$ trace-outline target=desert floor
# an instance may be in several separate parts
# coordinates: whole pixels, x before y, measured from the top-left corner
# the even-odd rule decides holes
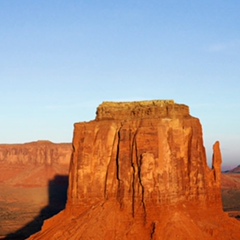
[[[35,187],[15,186],[4,184],[0,184],[0,239],[15,239],[22,240],[27,238],[27,237],[40,230],[44,220],[51,217],[64,209],[67,197],[68,177],[66,176],[58,176],[49,182],[48,186]],[[224,174],[223,179],[223,199],[224,211],[228,212],[230,216],[238,218],[240,217],[240,174]]]

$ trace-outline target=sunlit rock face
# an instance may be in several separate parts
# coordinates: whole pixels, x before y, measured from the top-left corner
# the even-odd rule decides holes
[[[0,144],[0,169],[2,173],[0,176],[0,183],[8,184],[12,185],[35,186],[44,186],[48,185],[50,179],[54,178],[55,175],[68,175],[69,169],[69,163],[71,158],[72,150],[72,144],[68,143],[62,143],[56,144],[49,141],[39,141],[22,144]]]
[[[206,166],[206,157],[203,145],[201,124],[198,119],[191,117],[187,106],[176,104],[171,101],[153,101],[149,102],[123,103],[119,104],[111,103],[105,103],[99,106],[97,120],[87,123],[79,123],[75,125],[74,152],[72,163],[70,196],[69,201],[73,204],[92,201],[94,203],[111,199],[116,199],[121,206],[131,204],[134,212],[136,203],[141,202],[145,206],[154,204],[161,205],[189,201],[204,205],[212,204],[221,207],[220,188],[221,179],[217,177],[221,171],[221,154],[216,154],[213,171]]]
[[[4,164],[21,165],[47,165],[62,164],[69,165],[69,159],[71,156],[72,146],[68,143],[62,143],[56,144],[49,141],[38,141],[22,144],[0,144],[0,163]]]
[[[0,240],[4,235],[6,239],[25,239],[35,232],[40,230],[43,220],[52,216],[65,208],[68,183],[69,164],[72,152],[72,143],[64,143],[58,144],[48,141],[38,141],[24,144],[0,144]]]
[[[219,143],[215,142],[212,169],[207,166],[205,150],[203,144],[201,124],[198,119],[191,116],[186,105],[177,104],[171,101],[153,101],[118,103],[106,102],[100,105],[97,110],[96,120],[86,123],[75,123],[73,146],[73,152],[70,169],[70,185],[68,193],[68,203],[65,211],[45,224],[42,232],[31,239],[40,239],[44,236],[50,239],[238,239],[232,237],[240,237],[240,225],[235,221],[227,217],[222,211],[221,188],[221,165],[222,161]],[[228,223],[228,229],[233,229],[230,234],[224,227]]]

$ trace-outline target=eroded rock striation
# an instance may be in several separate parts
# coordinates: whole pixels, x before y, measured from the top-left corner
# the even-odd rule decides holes
[[[61,143],[57,144],[49,141],[38,141],[22,144],[0,144],[0,170],[3,174],[0,175],[0,183],[15,185],[30,185],[28,186],[44,185],[48,184],[48,180],[52,178],[57,174],[64,175],[68,175],[69,167],[72,151],[72,144],[68,143]]]
[[[26,165],[47,165],[60,164],[64,164],[69,165],[69,159],[71,155],[71,144],[67,143],[62,143],[56,144],[49,141],[37,141],[23,144],[0,144],[0,162],[1,164],[5,163],[9,164]]]
[[[96,120],[86,123],[76,123],[74,131],[73,152],[70,169],[68,198],[67,207],[61,214],[46,222],[41,232],[30,239],[187,239],[238,239],[240,235],[240,224],[223,213],[221,195],[221,165],[222,161],[219,142],[216,142],[213,148],[213,165],[211,170],[207,165],[205,149],[203,143],[201,125],[199,119],[190,116],[188,106],[176,103],[171,100],[166,101],[149,101],[120,103],[106,102],[98,106]]]
[[[65,143],[57,144],[49,141],[39,141],[23,144],[0,144],[0,220],[0,236],[6,236],[6,239],[25,239],[35,232],[39,230],[44,219],[48,218],[59,212],[65,207],[68,182],[69,165],[72,152],[72,143]]]

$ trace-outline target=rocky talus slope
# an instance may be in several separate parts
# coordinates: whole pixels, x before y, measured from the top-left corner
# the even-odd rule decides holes
[[[213,162],[211,170],[207,165],[205,149],[203,143],[201,125],[199,119],[190,116],[188,106],[174,103],[174,101],[145,101],[120,103],[105,102],[98,107],[96,119],[90,122],[75,124],[73,144],[73,152],[70,169],[68,199],[66,209],[55,217],[45,222],[41,232],[34,235],[30,239],[127,239],[131,240],[148,239],[170,240],[179,239],[215,239],[240,239],[240,224],[237,220],[229,218],[222,210],[221,189],[221,165],[222,161],[219,142],[215,143],[213,149]]]

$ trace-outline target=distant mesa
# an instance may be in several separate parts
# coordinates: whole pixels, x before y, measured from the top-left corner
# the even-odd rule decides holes
[[[238,166],[230,170],[223,172],[222,177],[222,197],[223,201],[224,209],[230,216],[239,218],[240,220],[240,204],[239,200],[240,192],[240,167],[238,164]]]
[[[228,171],[230,173],[240,173],[240,165],[238,165],[238,166]]]
[[[240,224],[237,220],[229,218],[222,210],[221,187],[221,166],[222,160],[219,141],[215,143],[213,149],[213,166],[211,170],[207,165],[206,156],[202,135],[202,129],[199,119],[191,116],[188,106],[171,101],[154,101],[128,102],[124,103],[106,102],[98,106],[96,119],[93,121],[75,124],[73,143],[73,151],[70,166],[68,197],[66,208],[61,213],[45,222],[41,232],[33,235],[30,239],[126,239],[159,239],[163,240],[176,239],[215,240],[240,239]]]
[[[3,239],[16,239],[21,240],[25,239],[35,232],[40,230],[43,220],[56,214],[64,208],[66,201],[66,195],[68,184],[69,165],[72,152],[72,143],[56,144],[46,140],[22,144],[0,144],[0,196],[0,204],[1,208],[0,215],[0,236],[7,236]]]
[[[46,140],[41,140],[22,144],[0,144],[0,163],[5,164],[23,164],[21,165],[30,164],[46,164],[50,165],[59,162],[62,164],[69,164],[69,160],[71,155],[72,147],[70,143],[60,143],[56,144]]]
[[[13,185],[38,186],[46,185],[48,184],[48,180],[54,178],[55,174],[59,174],[68,175],[69,165],[71,157],[72,151],[72,143],[64,143],[56,144],[49,141],[39,141],[21,144],[0,144],[0,170],[5,173],[0,175],[0,183],[3,183]]]
[[[234,173],[240,173],[240,165],[238,165],[238,166],[228,170],[223,171],[223,173],[231,173],[229,174]]]

